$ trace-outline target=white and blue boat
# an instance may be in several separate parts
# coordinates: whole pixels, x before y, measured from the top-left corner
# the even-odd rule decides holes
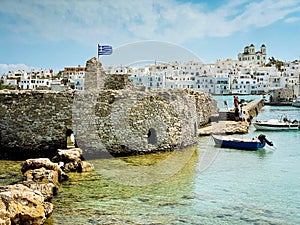
[[[222,136],[212,135],[213,138],[216,146],[226,148],[231,148],[243,150],[256,150],[264,148],[266,144],[273,146],[273,143],[267,140],[265,135],[261,134],[262,135],[259,135],[257,139],[247,139],[235,138],[228,136]]]

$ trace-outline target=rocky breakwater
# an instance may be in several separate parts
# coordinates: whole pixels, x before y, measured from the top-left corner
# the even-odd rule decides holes
[[[80,171],[80,172],[93,170],[93,166],[87,162],[83,161],[82,150],[77,148],[67,150],[58,150],[58,154],[54,157],[53,161],[58,161],[56,163],[47,158],[29,159],[24,162],[21,170],[23,174],[23,181],[17,184],[0,187],[0,225],[29,224],[33,224],[37,225],[42,224],[50,217],[53,211],[53,205],[51,202],[52,198],[57,194],[60,182],[67,180],[68,178],[65,172],[70,171],[70,167],[72,167],[72,171]]]

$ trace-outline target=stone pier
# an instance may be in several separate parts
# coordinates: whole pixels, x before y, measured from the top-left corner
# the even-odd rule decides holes
[[[235,111],[231,110],[224,112],[220,112],[219,117],[217,121],[213,122],[207,126],[203,127],[199,129],[199,135],[202,136],[209,135],[213,133],[218,134],[241,134],[248,133],[248,130],[251,122],[253,118],[255,118],[264,105],[264,100],[262,99],[260,100],[254,100],[243,105],[242,108],[244,112],[245,110],[245,121],[235,121],[234,112]]]

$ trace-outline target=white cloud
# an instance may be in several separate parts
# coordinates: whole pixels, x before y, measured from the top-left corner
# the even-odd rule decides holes
[[[36,68],[29,66],[28,66],[24,64],[0,64],[0,75],[5,74],[6,74],[10,71],[15,71],[20,70],[29,71]]]
[[[233,20],[236,28],[242,27],[246,29],[252,28],[250,26],[257,27],[262,27],[267,26],[276,22],[283,19],[290,14],[296,12],[300,12],[300,6],[299,2],[291,0],[284,1],[266,0],[264,1],[251,3],[246,6],[244,12]]]
[[[0,12],[14,18],[14,23],[9,23],[4,26],[25,36],[28,32],[30,36],[40,36],[49,40],[73,40],[94,44],[98,41],[108,42],[118,44],[140,40],[150,40],[170,41],[178,43],[183,43],[187,40],[209,36],[212,37],[221,37],[228,36],[236,32],[245,31],[258,27],[262,27],[267,26],[285,18],[292,13],[300,12],[300,4],[298,0],[284,0],[286,1],[275,0],[247,1],[233,0],[210,11],[206,10],[205,5],[197,3],[181,2],[173,0],[157,1],[133,1],[129,0],[99,1],[45,1],[35,0],[18,2],[17,4],[12,1],[8,0],[1,3]]]
[[[285,19],[284,22],[289,23],[294,23],[300,20],[300,18],[298,17],[292,17]]]

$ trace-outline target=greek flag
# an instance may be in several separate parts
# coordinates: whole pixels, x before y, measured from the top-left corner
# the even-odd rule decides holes
[[[111,55],[113,50],[112,51],[112,46],[106,45],[99,45],[98,43],[98,56],[101,55]]]

